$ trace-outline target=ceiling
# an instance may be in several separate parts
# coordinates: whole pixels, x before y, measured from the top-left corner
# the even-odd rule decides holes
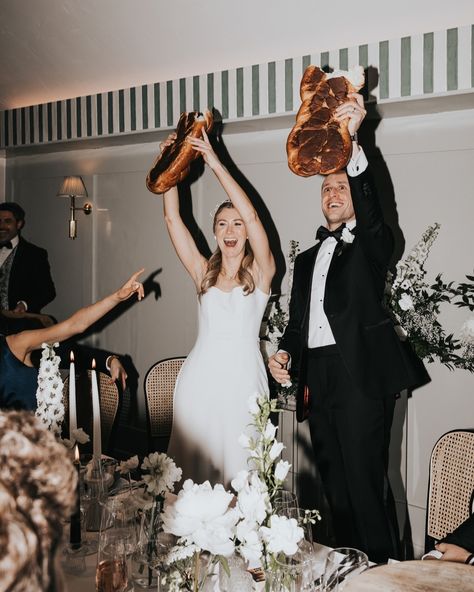
[[[334,49],[470,24],[474,23],[474,1],[468,0],[433,4],[432,0],[399,0],[385,3],[373,0],[342,0],[338,3],[312,0],[0,0],[0,110],[24,106],[187,76]]]

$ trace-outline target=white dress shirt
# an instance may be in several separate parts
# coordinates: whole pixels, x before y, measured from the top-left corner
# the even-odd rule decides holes
[[[5,261],[12,252],[13,249],[18,245],[19,239],[18,235],[11,239],[12,246],[12,250],[5,247],[0,248],[0,267],[2,266]]]
[[[332,237],[328,237],[323,242],[319,250],[317,255],[312,279],[308,341],[308,348],[314,348],[335,344],[335,340],[323,307],[327,275],[337,243],[336,239]],[[347,174],[352,177],[356,176],[366,170],[368,163],[367,159],[361,147],[356,157],[351,159],[347,167]],[[351,231],[356,225],[355,219],[346,223],[346,227]]]

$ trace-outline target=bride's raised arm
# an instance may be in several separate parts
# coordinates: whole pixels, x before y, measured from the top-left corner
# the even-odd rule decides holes
[[[254,253],[257,277],[255,279],[258,286],[265,291],[269,289],[275,270],[275,263],[264,227],[253,205],[245,192],[222,164],[213,150],[206,133],[203,128],[203,139],[188,137],[188,140],[197,151],[201,152],[205,161],[213,171],[234,206],[240,214],[247,230],[248,239]]]
[[[179,197],[176,185],[163,194],[163,199],[164,217],[171,240],[179,258],[188,272],[191,276],[199,291],[202,279],[207,267],[207,259],[200,253],[192,236],[181,217],[179,209]],[[171,134],[166,141],[162,143],[162,148],[174,141],[174,134]]]

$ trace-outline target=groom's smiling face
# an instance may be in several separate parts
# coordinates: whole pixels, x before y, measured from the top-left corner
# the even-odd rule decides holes
[[[347,176],[345,172],[339,172],[328,175],[324,180],[321,189],[321,203],[322,211],[326,219],[329,230],[334,230],[341,224],[349,221],[355,218],[355,214],[353,206],[349,183]]]

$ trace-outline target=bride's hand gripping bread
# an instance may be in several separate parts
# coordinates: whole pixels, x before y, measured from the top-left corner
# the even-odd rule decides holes
[[[180,117],[176,130],[174,141],[165,143],[162,151],[157,158],[147,176],[146,183],[148,189],[152,192],[158,194],[166,192],[184,179],[189,173],[191,162],[201,155],[186,140],[188,136],[201,137],[203,127],[208,133],[213,126],[213,116],[209,110],[203,114],[194,111],[189,113],[183,112]]]

